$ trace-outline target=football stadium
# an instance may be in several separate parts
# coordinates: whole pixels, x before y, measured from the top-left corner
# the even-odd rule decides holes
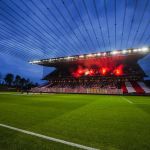
[[[150,150],[150,18],[150,0],[144,0],[60,0],[0,0],[0,150],[87,150]]]
[[[150,48],[141,48],[139,49],[132,49],[120,51],[116,51],[96,53],[89,54],[64,57],[47,59],[34,61],[30,62],[30,63],[44,66],[49,67],[55,67],[56,69],[48,75],[44,77],[44,80],[48,80],[47,84],[37,87],[31,89],[32,92],[38,92],[61,93],[74,93],[97,94],[111,94],[124,95],[122,94],[131,95],[150,95],[150,89],[144,82],[145,74],[137,63],[139,59],[140,59],[150,52]]]

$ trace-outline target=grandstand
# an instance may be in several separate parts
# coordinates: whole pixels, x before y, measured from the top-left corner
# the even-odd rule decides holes
[[[150,95],[150,89],[144,81],[144,77],[146,77],[146,75],[138,63],[138,60],[149,54],[150,48],[137,48],[139,49],[134,49],[120,50],[103,52],[72,56],[55,58],[39,60],[29,62],[32,64],[36,64],[48,67],[55,67],[55,70],[44,77],[43,79],[48,81],[47,83],[41,86],[31,89],[32,92],[36,92],[59,93],[76,93],[99,94],[116,94],[143,95]]]

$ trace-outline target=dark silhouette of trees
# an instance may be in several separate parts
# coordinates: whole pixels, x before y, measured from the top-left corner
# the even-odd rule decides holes
[[[14,81],[14,85],[17,87],[20,87],[21,77],[18,75],[17,74]]]
[[[14,75],[10,73],[6,74],[6,75],[4,79],[6,83],[8,86],[12,86],[12,84],[14,79]]]
[[[3,81],[2,77],[2,74],[0,72],[0,84],[2,84],[2,79]]]
[[[36,84],[32,83],[29,79],[21,78],[20,81],[19,88],[20,86],[21,90],[27,90],[31,89],[31,88],[36,86]]]
[[[4,78],[5,83],[3,84],[0,83],[1,85],[1,87],[10,88],[8,87],[14,88],[18,91],[22,91],[26,90],[27,91],[31,89],[33,87],[37,86],[38,84],[31,82],[30,79],[24,79],[26,78],[19,76],[21,75],[16,75],[16,76],[10,73],[8,73]]]

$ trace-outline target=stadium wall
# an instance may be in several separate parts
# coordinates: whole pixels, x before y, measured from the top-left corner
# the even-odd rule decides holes
[[[123,94],[122,90],[120,89],[111,89],[97,88],[99,89],[95,88],[73,88],[75,89],[67,88],[37,88],[39,87],[31,89],[32,92],[36,92],[51,93],[74,93],[89,94],[108,94],[112,95],[115,94],[119,95]]]

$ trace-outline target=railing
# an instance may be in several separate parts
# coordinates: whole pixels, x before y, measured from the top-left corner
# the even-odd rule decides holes
[[[37,92],[52,93],[79,93],[94,94],[123,94],[122,90],[120,89],[110,89],[106,88],[108,89],[104,88],[72,88],[74,89],[70,88],[40,88],[36,87],[38,88],[33,88],[32,87],[31,92]]]

